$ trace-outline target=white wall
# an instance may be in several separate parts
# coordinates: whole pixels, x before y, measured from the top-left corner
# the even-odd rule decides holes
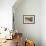
[[[39,0],[23,0],[23,1],[17,8],[17,10],[15,7],[14,11],[15,9],[14,14],[15,23],[14,21],[15,24],[15,27],[18,31],[23,33],[25,38],[28,37],[26,38],[31,39],[35,41],[36,45],[37,46],[41,46],[41,25],[40,20],[41,16],[40,12],[41,14],[41,1]],[[35,24],[23,24],[23,15],[35,15]],[[15,4],[14,6],[16,6]]]
[[[17,1],[15,0],[0,0],[0,27],[6,27],[10,29],[12,28],[12,8],[13,4]]]
[[[41,3],[41,37],[42,39],[41,38],[42,42],[42,46],[46,46],[46,0],[42,0]]]

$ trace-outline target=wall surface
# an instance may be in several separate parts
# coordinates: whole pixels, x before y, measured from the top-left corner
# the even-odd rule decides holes
[[[46,46],[46,0],[42,0],[41,3],[41,36],[42,46]]]
[[[12,8],[13,4],[17,1],[15,0],[0,0],[0,27],[6,27],[10,29],[12,28]]]
[[[13,9],[14,11],[14,17],[15,23],[14,21],[15,27],[16,30],[17,28],[18,32],[22,32],[23,33],[23,37],[29,39],[31,39],[35,41],[36,46],[41,46],[41,25],[40,21],[41,13],[40,15],[41,11],[41,1],[39,0],[23,0],[23,1],[17,8]],[[35,24],[23,24],[23,15],[35,15]],[[14,6],[16,6],[15,4]]]
[[[10,30],[12,29],[12,23],[14,22],[12,21],[12,15],[14,15],[12,14],[12,7],[16,1],[16,0],[0,0],[0,28],[3,27],[3,28],[5,27],[5,28],[8,28]],[[0,32],[2,32],[2,33],[0,34],[0,38],[5,38],[5,36],[10,35],[10,32],[7,30],[7,32],[3,31],[4,29],[2,30],[0,29]],[[3,32],[2,31],[3,31]]]

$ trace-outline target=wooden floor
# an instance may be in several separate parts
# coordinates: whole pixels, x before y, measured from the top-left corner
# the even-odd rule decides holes
[[[6,40],[6,42],[2,43],[0,46],[16,46],[15,43],[15,39],[11,40]]]

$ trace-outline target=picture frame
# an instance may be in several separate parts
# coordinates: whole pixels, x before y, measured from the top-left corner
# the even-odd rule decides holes
[[[35,24],[35,15],[23,15],[23,24]]]

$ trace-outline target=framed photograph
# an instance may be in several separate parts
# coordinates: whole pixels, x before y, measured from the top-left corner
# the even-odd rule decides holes
[[[23,15],[23,24],[35,24],[35,15]]]

